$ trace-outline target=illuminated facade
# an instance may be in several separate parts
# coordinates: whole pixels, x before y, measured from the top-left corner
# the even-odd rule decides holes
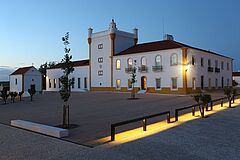
[[[88,84],[87,90],[96,91],[130,92],[132,90],[131,79],[131,74],[133,67],[137,67],[137,81],[135,84],[136,89],[143,93],[145,92],[152,93],[177,94],[185,94],[197,92],[201,90],[212,89],[216,89],[232,85],[232,59],[228,57],[212,52],[197,48],[174,41],[173,37],[168,35],[161,41],[139,44],[137,44],[138,40],[138,30],[134,28],[132,33],[130,33],[118,30],[116,24],[113,20],[109,26],[108,30],[94,33],[91,27],[88,31],[89,57],[89,64],[86,66],[76,65],[79,69],[73,72],[73,77],[75,80],[75,85],[77,85],[76,79],[79,78],[81,79],[85,78],[79,75],[84,73]],[[61,76],[61,71],[59,70],[57,75],[53,69],[48,69],[47,91],[52,91],[53,89],[49,88],[52,80],[56,81]],[[74,90],[78,91],[83,90],[80,88]],[[58,86],[54,90],[58,90]]]

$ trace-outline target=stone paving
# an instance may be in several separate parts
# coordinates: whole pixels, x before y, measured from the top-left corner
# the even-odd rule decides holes
[[[216,113],[207,118],[190,121],[181,125],[159,133],[133,141],[121,144],[115,142],[109,143],[92,148],[90,148],[75,144],[30,132],[4,125],[0,125],[0,159],[7,160],[38,160],[45,159],[43,160],[72,159],[117,159],[134,160],[157,159],[176,160],[180,159],[185,160],[207,159],[214,160],[224,160],[228,159],[235,160],[240,160],[240,122],[239,118],[240,114],[240,106],[236,108],[224,110]]]

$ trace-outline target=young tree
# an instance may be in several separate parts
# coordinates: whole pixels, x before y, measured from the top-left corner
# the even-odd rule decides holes
[[[237,92],[236,88],[230,87],[224,87],[224,94],[226,95],[229,102],[229,108],[231,108],[231,103],[232,99],[234,104],[234,96],[238,95],[237,94]]]
[[[38,70],[42,73],[42,89],[46,89],[46,73],[47,69],[51,68],[52,67],[57,64],[54,62],[45,62],[44,64],[40,65],[40,66]]]
[[[68,48],[69,43],[68,38],[69,40],[69,32],[67,32],[63,38],[62,36],[62,40],[65,46],[64,50],[65,54],[64,57],[61,62],[62,66],[61,68],[63,71],[63,75],[60,79],[61,84],[60,94],[61,98],[64,102],[63,109],[63,118],[62,127],[64,128],[68,128],[69,126],[69,106],[68,101],[71,94],[71,85],[72,85],[75,83],[71,80],[73,79],[69,79],[69,75],[74,71],[73,62],[71,61],[72,57],[70,54],[69,56],[70,50],[69,46]]]
[[[17,92],[10,92],[9,94],[13,103],[15,102],[15,99],[18,94]]]
[[[131,93],[131,99],[136,99],[135,82],[136,83],[137,82],[136,77],[136,68],[137,70],[136,65],[136,60],[134,60],[134,67],[132,68],[131,79],[132,90]]]
[[[30,89],[28,89],[28,93],[30,94],[31,102],[33,100],[33,96],[36,92],[35,88],[34,87],[30,87]]]
[[[22,91],[18,93],[19,97],[20,97],[20,101],[22,101],[22,96],[24,92]]]
[[[5,105],[7,102],[7,98],[8,100],[9,95],[8,91],[5,89],[4,88],[1,92],[1,96],[4,102]]]
[[[211,95],[202,93],[200,93],[195,95],[194,94],[193,99],[198,103],[199,107],[199,110],[202,117],[204,118],[204,109],[206,106],[206,108],[208,107],[208,103],[212,102],[211,101]],[[201,108],[200,102],[202,102],[202,106]]]

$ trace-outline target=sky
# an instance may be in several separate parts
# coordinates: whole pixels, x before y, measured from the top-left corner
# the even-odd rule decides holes
[[[172,34],[176,41],[204,49],[213,51],[234,58],[234,70],[240,70],[240,23],[239,19],[240,13],[240,0],[203,0],[199,1],[187,0],[125,0],[118,1],[110,0],[43,0],[39,1],[33,0],[0,0],[0,81],[9,79],[9,74],[18,67],[21,67],[33,65],[37,68],[42,64],[46,62],[53,61],[60,62],[64,54],[64,46],[62,43],[61,38],[66,32],[70,32],[70,43],[71,53],[74,60],[84,59],[88,58],[88,49],[87,36],[89,27],[93,28],[93,32],[101,31],[107,29],[112,18],[117,24],[118,29],[131,32],[134,27],[139,28],[139,43],[163,40],[162,39],[164,33]]]

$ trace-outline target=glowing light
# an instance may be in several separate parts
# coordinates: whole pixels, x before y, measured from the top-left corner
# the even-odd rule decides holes
[[[147,131],[143,131],[143,128],[141,127],[127,131],[119,133],[115,135],[115,141],[111,142],[112,145],[120,144],[136,140],[142,138],[158,133],[162,132],[180,125],[189,121],[201,118],[199,111],[196,111],[195,116],[192,116],[192,113],[187,113],[183,115],[179,116],[179,120],[176,122],[173,121],[175,121],[175,117],[173,118],[171,118],[171,122],[173,122],[175,123],[167,123],[166,120],[156,123],[148,125],[147,126]],[[221,107],[221,104],[214,105],[212,111],[209,111],[205,112],[205,116],[208,116],[224,110],[228,109],[229,102],[225,102],[227,103],[223,103],[223,107]],[[92,143],[105,143],[110,141],[111,137],[109,136],[97,140]],[[235,107],[240,105],[240,99],[236,99],[234,104],[232,104],[232,107]]]

